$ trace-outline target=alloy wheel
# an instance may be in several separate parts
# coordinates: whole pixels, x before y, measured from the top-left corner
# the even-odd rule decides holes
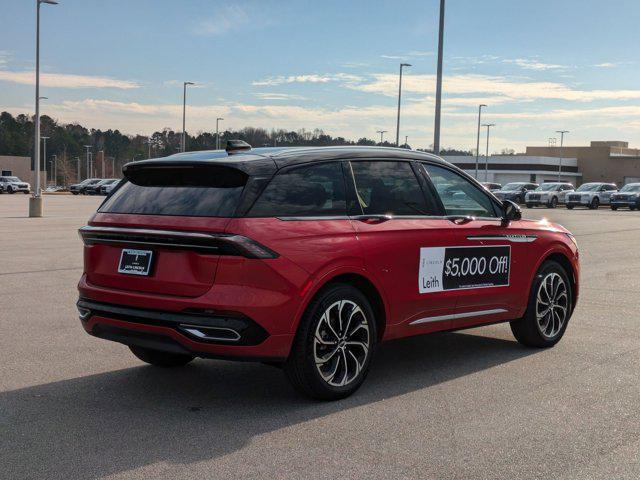
[[[324,381],[328,384],[335,387],[342,387],[350,384],[358,377],[365,365],[370,354],[371,344],[369,322],[362,308],[354,302],[349,300],[340,300],[330,305],[323,313],[316,328],[313,346],[314,357],[317,370]]]
[[[540,331],[544,337],[549,339],[553,338],[562,330],[567,318],[569,307],[569,299],[567,286],[565,280],[557,273],[553,272],[547,274],[542,280],[538,289],[536,301],[536,318]]]

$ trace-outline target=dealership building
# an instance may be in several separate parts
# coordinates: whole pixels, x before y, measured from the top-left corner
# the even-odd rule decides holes
[[[12,156],[0,155],[0,175],[5,176],[15,176],[25,182],[30,183],[32,187],[35,185],[35,172],[31,170],[31,157],[25,156]],[[41,170],[41,185],[44,186],[47,184],[47,175],[45,170]]]
[[[618,141],[592,141],[589,146],[541,146],[528,146],[524,154],[508,155],[490,155],[485,165],[485,156],[479,156],[478,180],[503,184],[517,181],[539,183],[547,181],[557,181],[559,170],[561,174],[561,181],[569,182],[577,186],[589,182],[615,182],[619,187],[627,183],[640,182],[640,149],[629,148],[628,142]],[[444,158],[475,177],[476,156],[445,156]]]

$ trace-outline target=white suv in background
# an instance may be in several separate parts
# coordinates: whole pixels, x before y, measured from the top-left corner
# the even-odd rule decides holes
[[[545,182],[533,191],[529,191],[525,196],[525,203],[528,208],[531,208],[542,205],[551,208],[556,208],[558,204],[564,204],[568,193],[574,190],[574,186],[570,183],[558,182]]]
[[[587,207],[590,209],[596,209],[601,205],[609,205],[612,194],[618,191],[618,188],[615,183],[593,182],[583,184],[573,192],[569,193],[566,198],[566,209],[572,209],[577,206],[582,206]]]
[[[6,192],[11,194],[19,192],[23,192],[25,194],[30,194],[30,184],[26,182],[21,181],[18,177],[14,176],[0,176],[0,192]]]

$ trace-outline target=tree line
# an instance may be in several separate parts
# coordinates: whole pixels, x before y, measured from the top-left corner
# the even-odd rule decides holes
[[[156,132],[149,136],[124,134],[118,130],[89,129],[77,123],[63,124],[44,114],[41,118],[41,136],[47,137],[47,165],[41,158],[41,166],[51,173],[52,169],[51,159],[55,154],[58,176],[57,183],[67,184],[92,173],[96,176],[119,177],[122,166],[129,161],[166,156],[179,152],[181,141],[181,133],[168,128]],[[227,140],[236,139],[243,140],[254,147],[271,146],[338,146],[343,145],[396,146],[387,141],[381,143],[364,137],[354,141],[340,136],[334,137],[319,129],[290,131],[282,129],[267,130],[263,128],[247,127],[238,130],[226,130],[220,133],[220,144],[223,149]],[[3,111],[0,115],[0,155],[33,156],[34,121],[32,115],[20,114],[15,116]],[[216,132],[199,132],[195,135],[186,135],[186,150],[191,151],[216,149]],[[440,154],[459,155],[468,155],[472,152],[448,149]],[[87,145],[92,155],[92,164],[86,161],[87,150]],[[411,148],[405,144],[401,148]]]

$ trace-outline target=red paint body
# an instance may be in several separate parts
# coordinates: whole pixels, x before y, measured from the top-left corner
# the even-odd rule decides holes
[[[381,340],[467,327],[519,318],[525,311],[532,280],[540,264],[552,255],[560,255],[571,267],[574,283],[574,304],[577,299],[579,270],[578,251],[563,228],[548,223],[524,220],[506,223],[501,220],[474,220],[460,224],[446,218],[396,218],[379,223],[350,219],[298,220],[270,218],[209,218],[97,213],[89,222],[89,226],[128,227],[236,234],[247,237],[278,253],[278,259],[259,259],[156,248],[154,272],[148,277],[118,274],[116,269],[121,249],[118,245],[84,245],[84,272],[78,287],[82,298],[107,304],[179,313],[193,308],[238,313],[251,319],[269,333],[267,339],[256,345],[223,345],[196,341],[175,329],[94,315],[82,325],[90,334],[97,324],[169,337],[189,351],[227,357],[283,359],[287,357],[301,317],[310,300],[328,282],[342,275],[358,275],[375,288],[382,301],[385,316]],[[505,287],[478,288],[422,294],[418,292],[418,273],[421,247],[511,245],[510,285]],[[416,319],[495,309],[506,310],[500,314],[448,319],[411,325]],[[530,243],[511,242],[507,239],[469,240],[468,236],[506,235],[535,235],[537,239]]]

